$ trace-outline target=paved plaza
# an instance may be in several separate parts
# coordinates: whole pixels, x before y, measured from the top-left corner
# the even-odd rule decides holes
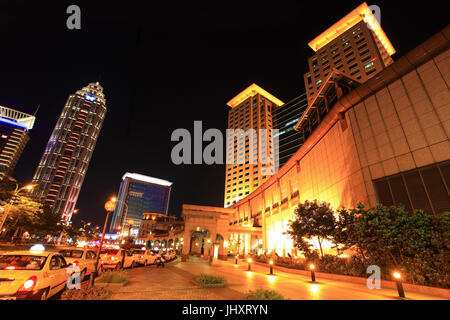
[[[317,279],[317,283],[311,283],[309,277],[275,270],[275,276],[268,276],[268,268],[260,265],[252,265],[252,271],[247,271],[247,263],[241,260],[238,266],[234,266],[234,260],[224,261],[218,261],[211,265],[205,260],[190,257],[187,262],[180,262],[179,258],[172,262],[166,264],[165,268],[157,268],[153,266],[131,269],[127,270],[130,281],[128,285],[119,289],[114,289],[110,299],[117,300],[217,300],[238,300],[243,298],[246,292],[260,288],[277,290],[287,298],[295,300],[399,300],[396,289],[389,289],[371,290],[362,284],[324,279]],[[228,282],[227,288],[213,288],[203,289],[192,282],[192,278],[201,272],[224,276]],[[406,292],[407,299],[417,300],[445,300],[445,298],[411,292]]]

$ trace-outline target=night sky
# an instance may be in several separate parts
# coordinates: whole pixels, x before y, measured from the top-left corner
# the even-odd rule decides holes
[[[39,1],[4,1],[0,1],[0,105],[33,114],[37,106],[41,105],[30,139],[14,172],[14,177],[24,183],[30,182],[55,124],[68,96],[89,83],[99,81],[104,88],[108,110],[77,204],[80,210],[74,221],[82,219],[101,224],[105,216],[103,205],[108,198],[117,194],[124,172],[134,172],[172,181],[173,185],[169,214],[180,215],[182,203],[223,206],[225,165],[173,165],[170,158],[171,150],[176,143],[170,141],[172,130],[184,127],[193,133],[193,120],[202,120],[204,130],[211,128],[226,129],[228,107],[225,103],[252,83],[256,83],[286,103],[304,91],[303,75],[307,70],[307,58],[314,53],[306,44],[323,31],[359,5],[361,1],[311,1],[292,1],[283,3],[214,1],[202,3],[195,1],[157,3],[153,1],[57,1],[44,4]],[[397,51],[393,58],[397,59],[443,28],[448,22],[449,4],[420,3],[421,7],[410,1],[379,1],[372,3],[381,7],[381,25]],[[67,30],[66,25],[66,8],[73,3],[79,5],[82,13],[81,30]]]

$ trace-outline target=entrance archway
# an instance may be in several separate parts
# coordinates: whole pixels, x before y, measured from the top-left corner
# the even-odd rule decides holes
[[[184,243],[182,251],[182,261],[186,261],[190,254],[195,255],[203,255],[204,258],[212,261],[214,256],[220,259],[226,259],[227,253],[223,239],[227,239],[229,235],[228,230],[229,216],[234,213],[234,209],[227,208],[203,206],[189,205],[183,205],[182,217],[185,222],[184,237]],[[219,247],[219,251],[215,256],[214,252],[218,250],[217,247]]]
[[[195,229],[191,230],[190,235],[190,242],[189,255],[198,256],[203,256],[205,253],[205,249],[208,243],[208,240],[210,243],[210,231],[205,228],[198,226]]]

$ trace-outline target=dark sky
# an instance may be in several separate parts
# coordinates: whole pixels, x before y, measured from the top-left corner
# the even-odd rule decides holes
[[[105,215],[103,204],[111,196],[117,193],[124,172],[134,172],[174,181],[169,213],[179,215],[182,203],[222,206],[225,167],[221,165],[173,165],[169,156],[175,143],[170,141],[172,131],[180,127],[193,132],[193,120],[203,120],[203,129],[214,128],[225,130],[227,122],[227,101],[254,82],[285,102],[304,91],[302,76],[307,70],[306,60],[313,52],[306,43],[363,2],[359,1],[303,1],[278,2],[186,1],[182,2],[126,1],[3,1],[0,6],[0,104],[32,114],[41,105],[31,137],[14,173],[15,178],[25,183],[31,181],[46,144],[68,95],[88,84],[99,80],[105,91],[108,111],[78,201],[79,214],[74,220],[84,219],[101,224]],[[448,24],[448,4],[441,2],[378,1],[373,3],[381,7],[381,24],[397,51],[394,59],[402,56]],[[66,8],[71,4],[80,5],[82,13],[82,29],[75,31],[66,29]]]

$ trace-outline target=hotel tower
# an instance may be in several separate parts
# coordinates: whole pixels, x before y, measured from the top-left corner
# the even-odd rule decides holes
[[[29,139],[29,135],[28,132],[33,128],[35,117],[33,116],[13,109],[0,106],[0,180],[7,176],[11,175]]]
[[[49,140],[34,176],[33,183],[39,185],[34,189],[34,194],[37,199],[50,205],[55,213],[60,214],[63,222],[68,223],[71,219],[90,160],[107,110],[103,89],[98,83],[92,83],[73,94],[69,95],[68,99],[61,113]]]
[[[314,95],[317,93],[334,69],[342,73],[350,78],[355,79],[360,83],[363,83],[374,76],[393,62],[391,57],[395,52],[394,48],[367,4],[363,3],[340,20],[311,41],[309,45],[316,53],[308,59],[309,72],[304,75],[305,86],[308,99],[312,100]]]
[[[255,129],[258,138],[253,140],[247,135],[238,136],[237,139],[233,136],[227,137],[227,145],[233,146],[233,151],[227,150],[227,157],[224,206],[228,207],[248,195],[270,177],[270,173],[263,172],[264,168],[270,167],[273,163],[272,145],[272,112],[275,108],[284,104],[283,102],[255,84],[253,84],[229,101],[227,105],[231,107],[228,118],[228,129],[241,129],[245,132],[251,129]],[[266,137],[258,135],[259,129],[267,129],[268,133]],[[249,161],[253,155],[254,161]],[[261,155],[259,149],[262,145]],[[238,159],[244,159],[244,161],[238,161]],[[232,159],[231,163],[227,159]]]

